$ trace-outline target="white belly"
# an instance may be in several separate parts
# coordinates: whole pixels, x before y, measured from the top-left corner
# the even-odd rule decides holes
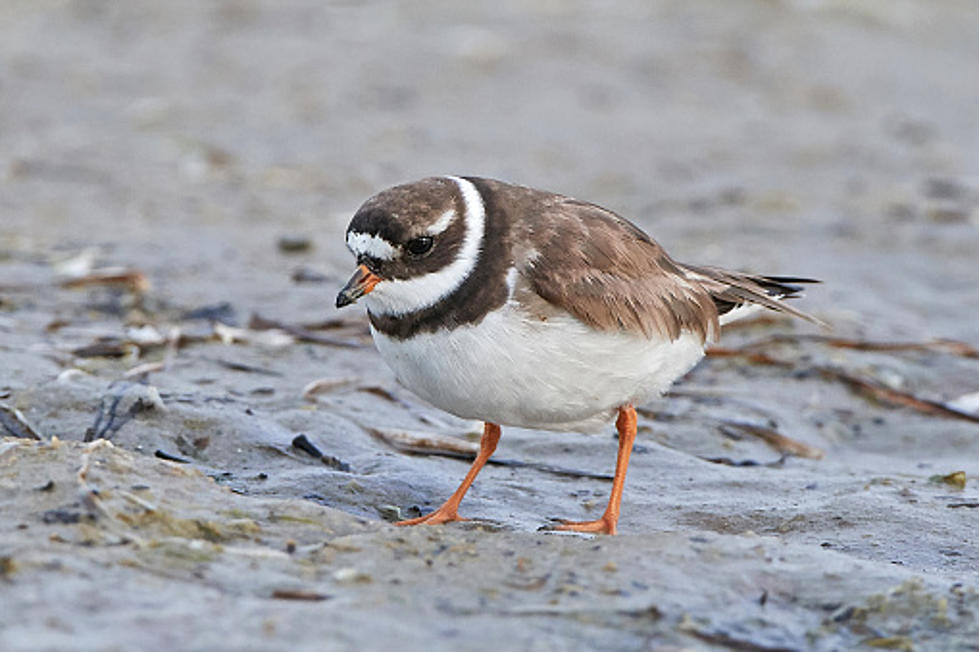
[[[431,334],[420,334],[402,342],[372,330],[376,348],[402,384],[433,405],[460,417],[520,427],[562,430],[594,430],[604,426],[620,405],[640,402],[665,391],[673,381],[691,369],[703,355],[703,344],[696,335],[685,333],[678,340],[649,339],[629,333],[596,332],[568,314],[543,320],[529,319],[509,304],[485,317],[480,323]]]

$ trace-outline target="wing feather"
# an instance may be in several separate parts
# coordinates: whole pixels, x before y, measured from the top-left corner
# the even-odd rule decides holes
[[[624,330],[650,338],[656,335],[674,340],[684,332],[696,333],[702,340],[714,337],[719,329],[717,308],[709,292],[700,284],[687,278],[684,270],[671,259],[662,248],[636,226],[611,212],[594,205],[564,198],[548,206],[545,218],[534,222],[537,250],[529,254],[521,272],[540,297],[570,313],[588,325],[601,330]]]
[[[690,278],[697,281],[711,294],[722,316],[740,307],[748,305],[758,305],[768,309],[798,317],[819,325],[826,326],[822,321],[788,304],[783,300],[797,297],[802,291],[800,284],[819,283],[817,280],[805,278],[755,275],[705,266],[682,265]]]

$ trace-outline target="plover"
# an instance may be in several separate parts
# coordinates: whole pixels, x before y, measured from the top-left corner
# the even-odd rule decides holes
[[[706,344],[718,336],[722,324],[758,306],[812,320],[782,300],[797,295],[810,279],[749,274],[676,262],[638,226],[602,207],[561,195],[485,178],[444,176],[392,187],[368,199],[354,215],[346,232],[346,244],[358,262],[355,273],[336,298],[337,308],[364,299],[376,348],[402,384],[431,404],[456,416],[485,422],[479,453],[458,490],[436,511],[398,524],[437,524],[459,520],[458,504],[498,444],[502,425],[547,430],[593,431],[615,418],[619,439],[613,487],[605,513],[597,521],[563,522],[557,529],[615,534],[626,472],[636,433],[636,404],[660,394],[702,358]]]

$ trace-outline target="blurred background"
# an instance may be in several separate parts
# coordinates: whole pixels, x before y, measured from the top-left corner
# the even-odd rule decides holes
[[[420,2],[101,1],[45,2],[9,0],[0,5],[0,248],[40,252],[97,246],[116,264],[139,262],[152,281],[192,303],[220,298],[218,288],[201,288],[201,283],[235,284],[256,305],[278,296],[292,260],[280,261],[272,244],[280,234],[308,234],[316,248],[310,261],[340,281],[349,266],[340,235],[353,210],[369,195],[393,183],[444,173],[484,175],[556,191],[602,204],[640,223],[678,259],[770,273],[808,275],[825,280],[805,304],[843,330],[901,337],[941,336],[976,339],[979,302],[979,215],[979,74],[978,5],[969,1],[870,0],[566,2],[527,0],[490,3]],[[330,310],[332,288],[299,291],[304,304]],[[244,264],[232,274],[224,271],[233,260]]]
[[[973,0],[500,0],[495,2],[263,0],[0,0],[0,435],[0,482],[0,586],[15,596],[0,609],[0,649],[185,649],[459,649],[463,639],[475,649],[854,649],[860,644],[897,649],[974,649],[979,636],[976,517],[979,458],[979,4]],[[725,333],[726,356],[710,356],[662,399],[643,406],[617,538],[588,541],[536,533],[552,517],[590,518],[606,499],[615,451],[611,428],[597,437],[506,429],[498,452],[462,504],[473,524],[405,531],[382,523],[431,510],[458,485],[481,427],[430,408],[397,384],[373,348],[361,308],[336,312],[333,299],[353,267],[342,233],[363,200],[389,185],[437,174],[483,175],[555,191],[603,205],[640,224],[677,259],[763,273],[822,278],[797,305],[832,324],[837,341],[798,319],[759,323]]]

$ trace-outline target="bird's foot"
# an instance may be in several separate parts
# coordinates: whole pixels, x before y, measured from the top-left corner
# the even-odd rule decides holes
[[[570,531],[588,533],[615,535],[617,530],[617,519],[606,515],[599,519],[590,521],[575,521],[561,520],[558,525],[548,528],[557,531]]]
[[[438,525],[450,522],[470,520],[459,515],[456,507],[442,505],[440,508],[426,515],[415,518],[398,521],[393,524],[397,526],[430,525]]]

